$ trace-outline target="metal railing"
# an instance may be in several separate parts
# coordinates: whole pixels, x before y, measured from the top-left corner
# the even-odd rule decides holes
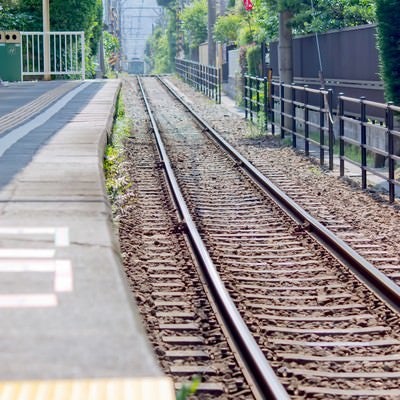
[[[361,173],[361,183],[362,189],[367,189],[367,172],[379,177],[388,183],[389,198],[390,202],[394,202],[396,187],[400,187],[400,176],[396,179],[395,175],[396,169],[396,162],[400,164],[400,121],[399,117],[395,118],[400,114],[400,107],[395,106],[391,103],[386,104],[369,101],[364,97],[358,99],[347,97],[340,93],[338,99],[339,139],[340,176],[345,176],[345,161],[360,167]],[[380,123],[376,123],[372,120],[368,118],[368,109],[377,109],[385,111],[385,120]],[[357,119],[346,116],[346,104],[358,104],[360,108],[359,115]],[[377,156],[387,160],[387,169],[378,169],[371,166]],[[359,160],[355,160],[346,156],[346,148],[355,147],[359,149]],[[356,137],[350,137],[346,135],[346,123],[356,127],[358,134]],[[384,137],[384,146],[377,147],[371,135],[380,135]]]
[[[244,98],[245,118],[252,122],[257,121],[257,125],[264,128],[267,132],[268,128],[268,113],[269,107],[268,92],[268,78],[261,78],[248,75],[244,75]]]
[[[84,32],[50,32],[46,34],[42,32],[21,32],[22,48],[22,74],[23,78],[27,76],[61,75],[71,77],[80,77],[85,80],[85,43]],[[48,35],[49,45],[49,60],[48,71],[46,71],[45,54],[45,43],[46,35]]]
[[[288,85],[276,82],[271,82],[271,128],[273,135],[278,127],[283,140],[286,134],[290,134],[292,139],[292,145],[294,148],[298,147],[297,139],[301,139],[304,144],[304,151],[306,156],[309,156],[312,148],[313,153],[316,148],[319,154],[320,165],[325,165],[325,154],[328,153],[328,165],[329,169],[333,170],[334,138],[332,112],[332,90],[312,89],[307,86]]]
[[[340,176],[345,176],[345,162],[359,168],[362,189],[367,189],[367,173],[377,177],[380,185],[387,185],[390,203],[395,200],[396,190],[400,188],[400,107],[389,103],[381,103],[370,101],[363,97],[358,99],[344,96],[342,93],[334,100],[332,89],[316,89],[296,84],[290,85],[262,78],[245,75],[243,96],[246,118],[266,131],[270,128],[273,135],[278,132],[283,140],[289,137],[292,147],[303,150],[305,155],[319,158],[320,165],[328,164],[330,170],[334,170],[335,156],[340,169]],[[333,108],[334,101],[337,100],[337,109]],[[377,115],[385,116],[380,120]],[[355,175],[354,168],[350,168]]]
[[[221,68],[201,64],[190,60],[180,59],[175,59],[177,74],[188,84],[212,99],[214,99],[219,105],[221,102],[221,85],[222,79]]]

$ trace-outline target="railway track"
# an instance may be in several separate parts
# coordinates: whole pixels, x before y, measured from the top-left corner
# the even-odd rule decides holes
[[[257,186],[241,168],[246,162],[225,154],[211,141],[182,105],[176,104],[156,78],[144,78],[144,85],[178,182],[189,209],[224,284],[263,353],[291,398],[387,398],[400,396],[400,348],[398,306],[398,286],[377,272],[375,284],[371,276],[376,270],[346,246],[340,256],[341,263],[332,256],[338,254],[341,241],[335,241],[314,218],[300,216],[296,206],[284,204],[285,194],[275,189],[265,192],[261,178],[255,170],[250,175],[257,180]],[[234,367],[243,371],[248,363],[242,350],[240,359],[234,360],[228,346],[234,339],[222,340],[222,333],[229,333],[231,328],[218,328],[217,321],[227,321],[225,316],[210,317],[202,314],[216,307],[201,299],[187,309],[175,309],[184,304],[190,296],[186,291],[192,288],[195,275],[190,267],[191,257],[184,253],[183,231],[188,232],[188,218],[180,222],[172,217],[174,228],[168,228],[167,220],[159,216],[158,196],[169,192],[159,175],[166,165],[158,163],[158,174],[154,172],[154,158],[142,163],[146,148],[154,147],[149,140],[148,127],[142,126],[143,136],[136,134],[132,141],[137,182],[137,202],[144,201],[126,231],[122,228],[121,243],[129,243],[132,226],[148,226],[151,234],[143,229],[135,234],[141,239],[137,245],[124,244],[125,264],[144,314],[148,315],[148,330],[165,370],[172,374],[185,370],[185,375],[195,372],[205,376],[220,396],[250,398],[250,389],[260,375],[253,370],[244,374],[251,378],[246,384],[243,377],[231,393],[226,389],[233,386],[234,378],[224,385],[206,368],[214,357],[202,358],[203,370],[190,368],[194,359],[179,356],[178,344],[196,328],[208,330],[212,320],[211,332],[216,332],[231,366],[221,363],[228,370]],[[266,392],[264,381],[253,395],[273,399],[273,384]],[[165,351],[160,345],[173,331],[177,348]],[[177,355],[172,364],[179,363],[183,369],[168,368],[171,362],[165,355]],[[352,273],[344,263],[349,263],[350,255],[357,260]],[[148,189],[150,177],[137,177],[147,171],[153,178],[158,177]],[[176,237],[175,242],[167,237],[156,236],[172,231]],[[154,305],[174,307],[174,311],[150,308]],[[215,292],[206,274],[201,278],[208,283],[210,294]],[[191,314],[198,324],[181,322]],[[354,277],[361,263],[368,271]],[[148,274],[139,279],[135,276],[141,267]],[[279,206],[271,198],[274,191],[280,195]],[[169,204],[167,214],[170,218],[176,205]],[[175,322],[165,324],[159,319],[166,316]],[[360,279],[369,281],[370,289],[360,283]],[[170,296],[162,300],[154,300],[161,296]],[[128,216],[133,206],[124,211]],[[148,267],[153,263],[157,266],[155,270]],[[187,276],[186,281],[180,282],[181,276]],[[390,300],[390,307],[381,298]],[[321,245],[329,242],[328,250]],[[289,208],[289,216],[282,210]],[[204,396],[212,395],[205,389]],[[205,353],[216,352],[210,348]],[[376,287],[379,295],[373,293]],[[194,289],[198,293],[204,289]]]
[[[273,151],[266,151],[262,143],[257,144],[258,140],[254,140],[233,134],[230,129],[235,122],[231,123],[229,118],[210,118],[210,122],[215,129],[247,158],[258,169],[297,203],[341,239],[347,243],[363,257],[381,271],[398,285],[400,284],[400,250],[397,239],[398,235],[391,232],[390,226],[385,226],[385,218],[380,225],[383,229],[374,229],[368,224],[359,219],[355,219],[352,211],[342,212],[347,209],[349,201],[345,196],[339,210],[337,208],[337,204],[332,203],[323,190],[314,189],[315,181],[314,173],[302,176],[301,180],[291,171],[294,167],[290,165],[290,158],[294,156],[288,152],[285,165],[278,161]],[[192,103],[193,108],[201,115],[205,115],[206,108],[199,103]],[[322,173],[318,168],[313,168],[308,159],[304,162],[309,166],[308,171],[315,169],[318,176]],[[374,217],[373,211],[367,210],[368,219],[379,219],[378,215]],[[339,188],[336,196],[341,198],[342,192]],[[200,96],[196,93],[196,100],[202,100]],[[361,215],[365,213],[359,207],[358,211]],[[386,210],[387,215],[390,215],[390,210]],[[388,219],[386,215],[386,223]]]

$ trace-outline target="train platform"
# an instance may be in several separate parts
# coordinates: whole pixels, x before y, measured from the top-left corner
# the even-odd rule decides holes
[[[173,382],[162,375],[142,327],[133,297],[127,286],[122,268],[118,243],[113,231],[110,206],[106,197],[102,168],[103,151],[111,129],[116,100],[120,85],[119,80],[99,81],[81,82],[32,82],[0,86],[0,358],[0,399],[166,399],[174,399]]]

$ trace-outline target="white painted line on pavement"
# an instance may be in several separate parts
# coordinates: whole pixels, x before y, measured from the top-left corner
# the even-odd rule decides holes
[[[43,227],[39,228],[33,227],[0,227],[0,235],[38,235],[43,234],[54,235],[54,242],[57,247],[66,247],[70,245],[69,234],[69,227],[58,227],[60,228],[52,227]]]
[[[70,260],[56,260],[55,271],[54,291],[59,292],[68,292],[73,290],[73,280],[72,269]]]
[[[11,131],[3,137],[0,138],[0,157],[13,145],[19,140],[24,137],[33,130],[42,125],[46,122],[52,117],[59,111],[71,100],[80,92],[89,86],[92,83],[88,81],[84,83],[80,86],[68,93],[46,110],[30,121],[18,127]]]
[[[56,272],[56,260],[52,260],[47,259],[43,260],[26,260],[8,259],[10,260],[4,259],[0,259],[0,272]]]
[[[40,307],[55,307],[58,303],[56,295],[52,294],[13,294],[11,295],[0,295],[0,308],[17,308]]]
[[[64,227],[62,228],[55,228],[55,245],[58,247],[66,247],[70,245],[69,234],[69,229],[68,227]]]
[[[24,249],[18,248],[10,249],[12,248],[0,249],[0,258],[8,258],[12,259],[27,258],[53,258],[55,255],[55,250],[51,249]]]

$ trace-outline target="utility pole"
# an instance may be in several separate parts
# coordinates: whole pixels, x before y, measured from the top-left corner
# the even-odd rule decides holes
[[[212,66],[216,66],[216,44],[213,37],[214,27],[216,20],[216,0],[208,0],[208,64]]]
[[[279,77],[280,81],[290,85],[293,81],[293,67],[292,44],[292,30],[289,24],[292,15],[291,11],[286,11],[279,12],[279,44],[278,48],[279,70]]]
[[[43,0],[42,6],[43,12],[43,22],[44,56],[44,80],[51,80],[50,69],[50,34],[49,36],[50,28],[50,19],[49,0]]]
[[[292,43],[292,30],[289,24],[290,20],[292,17],[292,12],[286,10],[279,13],[279,42],[278,51],[279,73],[279,81],[289,85],[293,83],[293,66]],[[284,127],[289,129],[291,125],[291,117],[284,117],[284,122],[283,120]],[[285,114],[290,114],[291,108],[291,104],[285,101],[284,106],[284,110]],[[291,99],[291,88],[284,88],[284,97],[287,99]]]

